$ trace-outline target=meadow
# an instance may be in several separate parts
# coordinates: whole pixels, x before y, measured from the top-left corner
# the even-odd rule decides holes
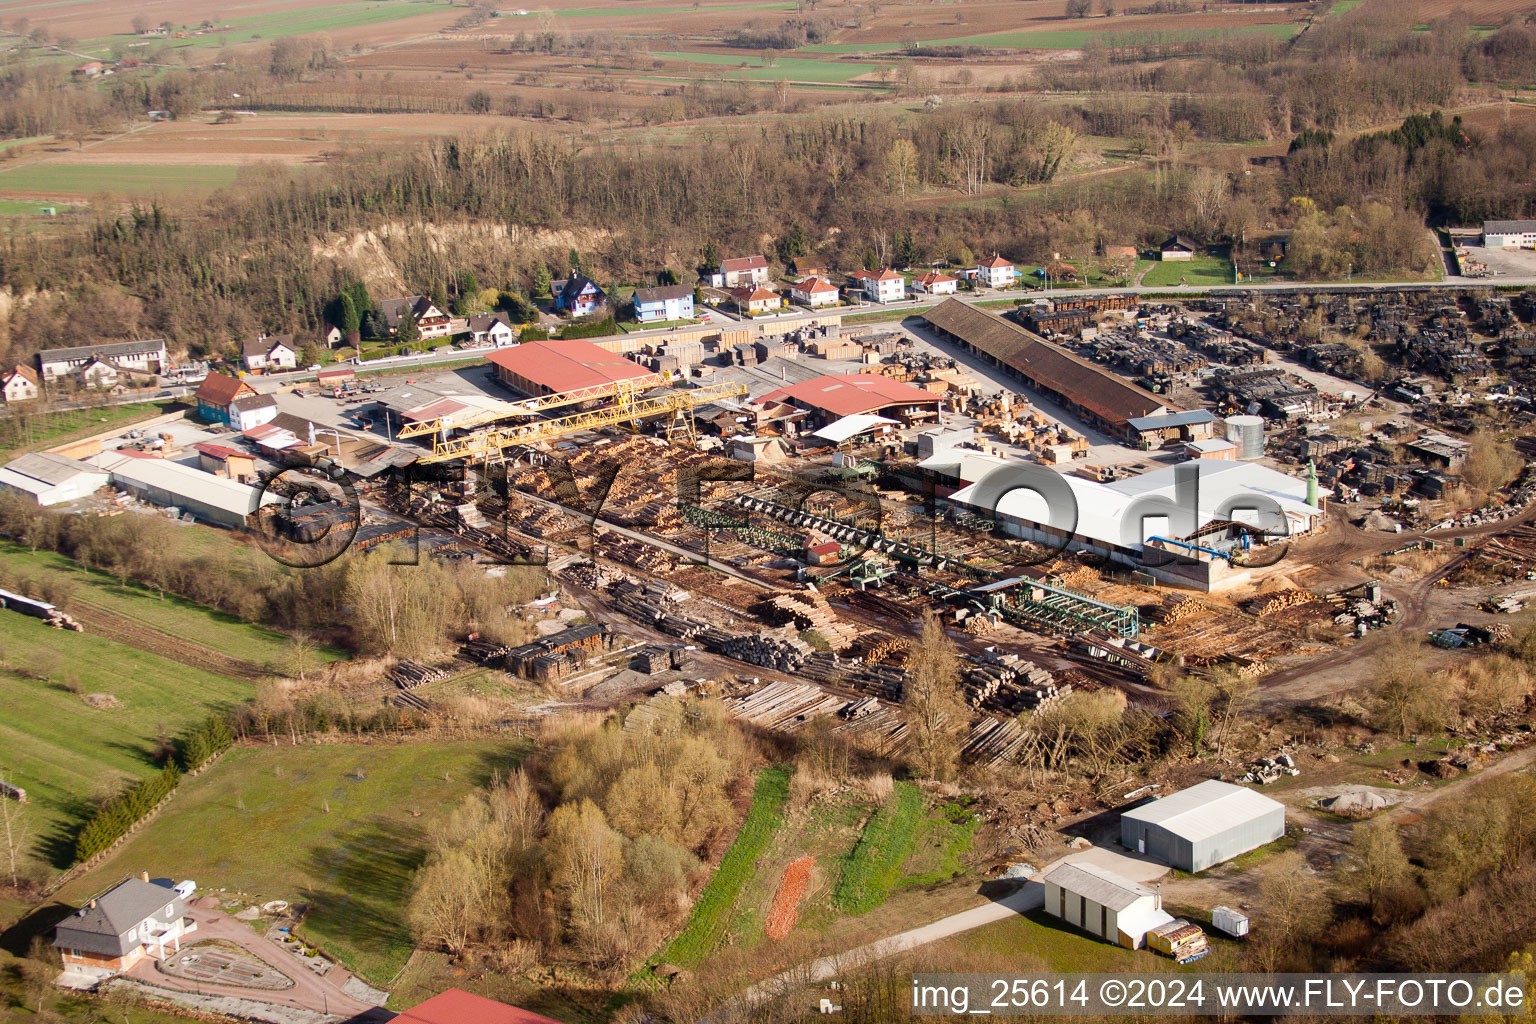
[[[206,165],[185,166],[69,163],[51,160],[0,171],[0,191],[34,193],[44,195],[74,195],[91,196],[104,193],[128,196],[141,196],[183,194],[190,191],[212,191],[235,183],[239,168],[232,166]]]
[[[424,856],[424,836],[434,819],[492,776],[517,764],[526,748],[517,741],[482,740],[412,744],[283,746],[232,749],[201,776],[185,782],[159,816],[92,871],[68,883],[57,896],[65,902],[81,900],[127,872],[141,870],[195,880],[202,888],[219,889],[252,905],[278,898],[307,905],[308,912],[297,933],[376,985],[386,984],[402,969],[414,945],[404,916],[413,873]]]
[[[55,630],[34,619],[8,611],[0,613],[0,686],[0,742],[4,777],[28,791],[27,827],[35,842],[29,875],[67,867],[72,859],[74,834],[89,812],[89,801],[115,793],[127,781],[144,777],[156,770],[155,749],[160,735],[170,738],[214,711],[230,708],[252,697],[252,685],[89,634]],[[92,707],[84,698],[99,694],[111,697],[104,707]]]
[[[1225,257],[1201,256],[1188,261],[1157,262],[1142,279],[1142,285],[1156,287],[1175,287],[1185,284],[1192,286],[1207,286],[1233,283],[1232,265]]]

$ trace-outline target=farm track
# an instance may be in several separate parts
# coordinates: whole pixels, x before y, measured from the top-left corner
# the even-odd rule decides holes
[[[85,626],[87,632],[155,654],[192,667],[238,679],[253,681],[270,674],[262,668],[191,640],[174,636],[127,617],[84,602],[77,602],[71,613]]]

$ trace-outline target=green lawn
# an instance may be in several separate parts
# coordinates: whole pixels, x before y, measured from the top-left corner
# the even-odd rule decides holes
[[[172,636],[183,637],[261,667],[281,665],[289,648],[290,638],[280,632],[243,621],[210,608],[168,595],[163,598],[134,584],[122,585],[109,574],[82,569],[77,562],[60,555],[44,551],[33,553],[23,546],[0,540],[0,574],[13,583],[29,578],[39,586],[56,581],[71,581],[74,587],[69,600],[96,607],[138,621]],[[322,649],[316,653],[316,660],[329,661],[346,657],[342,651]],[[212,530],[183,530],[191,539],[193,535],[216,533]]]
[[[177,404],[174,400],[116,405],[92,409],[49,412],[0,418],[0,460],[8,460],[14,452],[24,448],[60,443],[92,435],[112,428],[163,414]]]
[[[696,326],[702,322],[698,320],[680,319],[678,320],[659,321],[643,323],[631,321],[621,321],[617,325],[622,332],[627,333],[677,327],[689,327]]]
[[[67,164],[49,161],[43,161],[8,170],[0,170],[0,189],[43,193],[92,195],[103,192],[124,195],[146,195],[169,192],[210,191],[233,184],[239,169],[234,166],[183,166]]]
[[[0,216],[42,216],[44,207],[53,207],[56,213],[60,215],[74,211],[75,207],[36,201],[29,201],[9,199],[0,199]]]
[[[525,748],[509,742],[469,741],[426,744],[308,746],[234,749],[203,775],[184,783],[170,805],[149,825],[93,871],[67,884],[57,896],[66,903],[84,899],[130,870],[192,878],[203,888],[223,888],[252,902],[283,898],[311,906],[299,933],[373,983],[386,985],[404,964],[413,946],[404,915],[412,875],[424,855],[424,837],[434,820],[495,771],[505,771],[520,759]]]
[[[843,83],[859,75],[874,71],[876,64],[789,57],[778,58],[772,65],[763,66],[760,60],[736,55],[669,51],[653,52],[651,56],[663,60],[713,65],[730,68],[726,73],[727,78],[761,81],[783,80],[828,83]]]
[[[29,791],[28,825],[35,842],[34,867],[66,867],[71,860],[74,834],[86,814],[83,803],[113,793],[127,780],[146,776],[156,769],[152,761],[155,739],[162,730],[172,737],[213,710],[232,707],[252,697],[251,684],[218,675],[86,633],[55,630],[32,618],[0,611],[0,658],[9,668],[0,669],[0,759],[5,777]],[[95,693],[111,694],[121,705],[103,709],[88,707],[82,696]],[[49,681],[25,677],[13,668],[49,677]]]
[[[912,849],[923,814],[923,800],[920,791],[911,782],[898,782],[883,806],[869,818],[857,843],[849,850],[840,866],[840,875],[833,897],[833,904],[842,912],[853,915],[862,914],[881,904],[900,879],[903,865]]]
[[[1203,286],[1233,284],[1232,264],[1224,257],[1201,256],[1188,261],[1159,261],[1143,278],[1142,285],[1153,287],[1177,287],[1186,283],[1190,286]]]
[[[734,841],[698,897],[684,930],[653,958],[652,963],[665,962],[686,967],[692,966],[709,955],[726,935],[744,889],[755,873],[759,859],[783,822],[782,811],[787,796],[791,769],[783,765],[762,770],[758,777],[749,811]]]

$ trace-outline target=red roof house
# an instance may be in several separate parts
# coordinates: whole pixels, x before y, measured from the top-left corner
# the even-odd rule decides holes
[[[450,989],[394,1017],[395,1024],[562,1024],[552,1018],[457,989]]]

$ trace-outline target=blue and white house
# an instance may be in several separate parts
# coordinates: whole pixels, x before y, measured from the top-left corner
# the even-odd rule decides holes
[[[694,318],[694,297],[692,288],[685,285],[666,286],[636,289],[633,300],[635,319],[643,323],[690,319]]]

